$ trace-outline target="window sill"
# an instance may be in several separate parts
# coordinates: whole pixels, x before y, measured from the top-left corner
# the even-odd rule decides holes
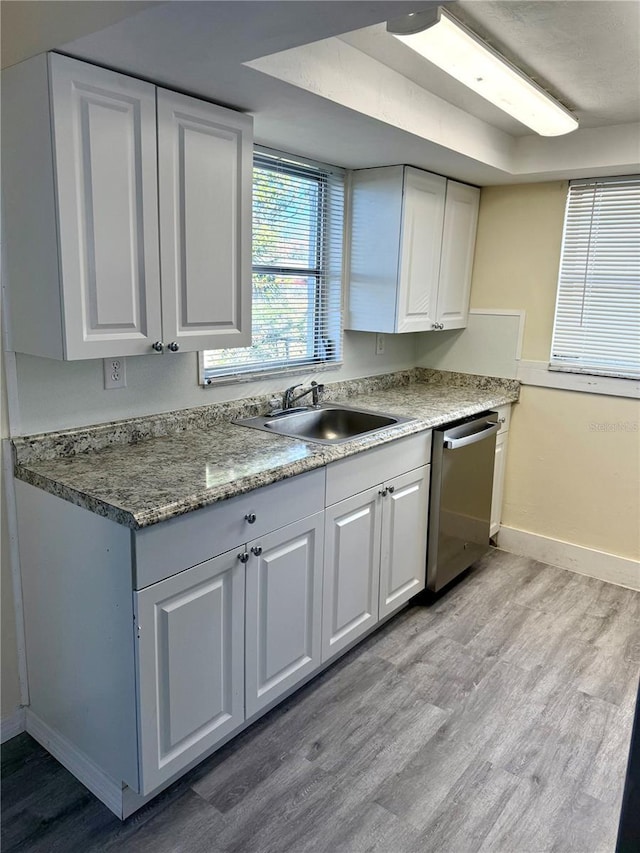
[[[524,385],[528,385],[591,393],[609,396],[618,396],[636,399],[640,399],[640,380],[609,377],[549,370],[548,361],[519,361],[516,377]]]

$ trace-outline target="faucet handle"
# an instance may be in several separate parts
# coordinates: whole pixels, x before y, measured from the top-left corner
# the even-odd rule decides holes
[[[292,400],[295,389],[301,387],[301,383],[299,383],[289,387],[284,391],[283,396],[283,400],[282,409],[288,409]]]

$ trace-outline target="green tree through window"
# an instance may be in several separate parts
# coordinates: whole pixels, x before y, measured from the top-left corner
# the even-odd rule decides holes
[[[340,278],[343,193],[341,177],[320,169],[262,155],[255,155],[253,175],[253,273],[252,346],[243,348],[208,351],[204,354],[205,377],[209,379],[242,372],[266,371],[322,364],[339,359],[340,325]]]

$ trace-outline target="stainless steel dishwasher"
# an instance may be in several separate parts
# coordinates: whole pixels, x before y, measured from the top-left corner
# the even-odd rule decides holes
[[[497,412],[486,413],[445,425],[433,431],[428,547],[427,552],[427,590],[438,592],[488,550],[496,435],[499,429]]]

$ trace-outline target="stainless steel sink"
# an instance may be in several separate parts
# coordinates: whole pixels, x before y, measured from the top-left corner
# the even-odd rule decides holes
[[[323,404],[318,407],[312,407],[271,416],[263,416],[237,420],[233,423],[283,435],[324,444],[333,444],[348,441],[366,433],[409,421],[409,418],[329,404]]]

